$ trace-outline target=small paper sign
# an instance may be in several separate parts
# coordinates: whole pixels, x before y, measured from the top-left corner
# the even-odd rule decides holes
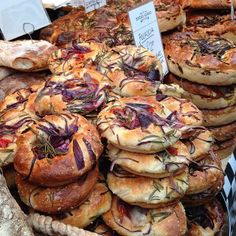
[[[136,46],[142,46],[153,52],[157,57],[160,61],[162,65],[165,76],[168,72],[168,68],[164,53],[161,37],[161,36],[158,24],[157,19],[155,8],[153,1],[149,1],[149,2],[143,4],[133,9],[128,12],[131,24],[133,34]]]
[[[84,4],[85,12],[87,13],[94,10],[104,6],[106,5],[106,0],[84,0]]]
[[[16,0],[12,1],[6,0],[1,0],[0,9],[0,28],[5,39],[10,40],[31,32],[51,24],[51,22],[42,4],[41,0]],[[25,30],[30,30],[28,31]]]

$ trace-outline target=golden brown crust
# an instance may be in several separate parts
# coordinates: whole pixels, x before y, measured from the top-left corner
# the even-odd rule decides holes
[[[126,202],[130,204],[139,206],[147,208],[157,208],[166,205],[175,203],[178,200],[183,197],[188,188],[188,175],[186,171],[176,176],[169,177],[160,179],[154,179],[146,177],[138,176],[125,171],[120,168],[116,168],[113,172],[108,174],[107,178],[107,182],[109,187],[113,193]]]
[[[225,9],[230,8],[230,1],[226,0],[193,0],[179,0],[181,1],[183,6],[195,9]],[[235,2],[234,5],[236,6]]]
[[[16,151],[16,140],[18,135],[19,135],[27,129],[29,124],[30,125],[35,122],[36,117],[34,117],[23,109],[22,110],[22,106],[17,108],[4,111],[1,115],[0,137],[0,166],[5,166],[13,162],[14,155]]]
[[[100,223],[102,224],[97,225],[95,229],[92,231],[100,235],[105,236],[114,236],[114,234],[112,230],[106,225],[104,223]]]
[[[25,71],[29,72],[43,70],[47,69],[48,65],[47,61],[50,54],[57,48],[46,41],[41,40],[39,41],[33,40],[35,41],[29,40],[23,40],[21,41],[16,41],[12,42],[4,41],[0,41],[0,65],[12,68],[21,71]]]
[[[210,156],[208,156],[208,157],[198,162],[190,164],[189,169],[189,187],[186,193],[186,195],[190,195],[200,193],[205,191],[210,188],[216,184],[219,178],[222,178],[224,175],[223,171],[221,167],[221,163],[219,158],[215,157],[215,159],[214,159]]]
[[[235,74],[236,62],[235,58],[236,56],[236,50],[235,45],[231,42],[225,39],[218,36],[208,36],[199,34],[195,34],[191,32],[178,32],[166,37],[164,41],[165,47],[165,51],[170,71],[178,76],[189,80],[195,82],[203,84],[220,86],[225,85],[230,85],[236,83],[236,78]]]
[[[49,68],[53,74],[59,74],[64,73],[71,70],[75,68],[81,68],[85,67],[87,68],[91,68],[95,67],[94,62],[95,64],[96,59],[102,55],[107,51],[108,51],[108,47],[103,44],[99,43],[79,43],[73,42],[72,46],[64,49],[59,49],[53,52],[49,58],[48,62],[49,64]]]
[[[38,115],[42,116],[52,114],[62,113],[68,111],[72,113],[78,113],[84,115],[94,111],[105,103],[106,99],[106,94],[108,86],[107,79],[101,74],[95,70],[78,68],[61,75],[55,75],[51,77],[51,79],[46,82],[44,87],[38,90],[37,95],[31,96],[30,102],[32,107]]]
[[[29,89],[32,85],[32,87],[39,86],[44,82],[46,81],[47,77],[46,73],[40,72],[42,73],[16,73],[12,75],[6,77],[2,80],[0,80],[0,100],[2,99],[8,95],[10,95],[20,89]]]
[[[68,212],[64,212],[60,215],[53,217],[55,220],[59,220],[60,222],[74,226],[79,228],[83,228],[87,226],[91,223],[97,218],[101,215],[107,212],[111,207],[111,203],[112,197],[110,192],[104,183],[97,183],[94,187],[94,188],[87,200],[81,205],[79,207],[72,210]]]
[[[191,102],[185,99],[182,99],[174,97],[168,97],[161,100],[161,104],[162,104],[166,107],[172,112],[176,112],[178,121],[179,121],[184,124],[187,125],[197,126],[202,125],[203,119],[203,117],[201,111]]]
[[[186,214],[189,222],[188,229],[188,235],[191,236],[199,236],[212,235],[216,235],[220,232],[222,227],[224,223],[224,211],[220,202],[215,199],[213,201],[206,204],[205,205],[186,209]]]
[[[181,200],[185,206],[199,206],[207,203],[212,201],[216,196],[222,189],[224,184],[224,175],[219,175],[219,177],[215,184],[210,188],[200,193],[188,195],[185,195],[183,199]]]
[[[221,159],[221,160],[229,157],[234,151],[236,147],[236,137],[235,137],[233,138],[232,138],[228,140],[226,140],[222,142],[215,142],[213,146],[213,150],[217,157]]]
[[[178,1],[168,0],[155,0],[154,2],[157,14],[158,23],[160,30],[160,32],[165,32],[173,29],[176,28],[176,27],[184,24],[186,20],[186,15]]]
[[[155,55],[146,49],[145,48],[130,45],[126,46],[120,46],[114,47],[112,51],[105,54],[99,62],[98,66],[99,70],[109,78],[112,88],[114,93],[118,94],[123,97],[142,96],[148,96],[155,95],[158,83],[163,77],[162,67],[159,61],[155,56]]]
[[[14,166],[16,170],[28,180],[43,186],[58,186],[75,181],[79,177],[83,175],[94,167],[98,158],[101,154],[103,149],[99,136],[95,127],[89,123],[86,119],[78,115],[60,114],[62,115],[56,115],[46,116],[40,121],[33,125],[30,130],[19,136],[17,140],[17,148],[14,160]]]
[[[197,161],[198,161],[204,158],[209,152],[212,146],[214,140],[210,131],[202,129],[196,129],[193,134],[189,137],[187,138],[182,140],[182,141],[187,147],[189,151],[190,157],[192,160]]]
[[[99,113],[97,125],[102,137],[104,137],[115,146],[119,148],[134,152],[147,153],[154,153],[160,151],[176,142],[179,138],[181,134],[180,129],[173,128],[170,124],[174,125],[174,122],[168,121],[167,117],[172,113],[160,103],[151,98],[145,97],[133,97],[131,98],[122,98],[112,103],[109,103],[106,108]]]
[[[176,235],[180,236],[185,234],[187,226],[186,225],[186,218],[184,209],[181,203],[178,203],[177,205],[169,207],[164,207],[160,209],[143,209],[138,207],[130,206],[114,196],[112,202],[112,207],[110,211],[103,215],[103,219],[107,225],[117,232],[121,235],[128,236],[139,236],[147,234],[153,236],[165,236]]]
[[[185,31],[190,31],[207,34],[210,35],[220,35],[220,36],[229,40],[235,43],[236,41],[236,22],[233,20],[231,20],[231,15],[229,14],[225,15],[221,15],[218,13],[213,12],[209,12],[209,10],[205,11],[197,12],[191,12],[187,15],[187,19]]]
[[[96,183],[98,176],[98,168],[91,171],[76,182],[65,186],[56,187],[52,188],[44,188],[33,184],[26,180],[19,174],[16,175],[16,183],[21,200],[27,205],[38,211],[43,212],[50,214],[54,214],[68,210],[76,207],[86,200],[87,197],[94,187]]]
[[[223,141],[234,138],[236,135],[236,122],[231,123],[226,125],[213,127],[208,127],[209,130],[212,134],[215,139],[219,141]]]
[[[224,108],[211,110],[212,109],[203,109],[201,110],[203,114],[203,125],[206,126],[220,126],[229,124],[235,121],[236,121],[236,105],[235,105]]]
[[[189,158],[189,153],[185,145],[179,141],[174,144],[174,145],[159,153],[151,154],[145,154],[129,152],[124,150],[119,149],[114,146],[110,144],[108,146],[108,150],[107,154],[109,158],[113,163],[113,164],[117,164],[129,172],[142,176],[150,177],[155,178],[161,178],[173,175],[176,175],[184,171],[185,171],[186,167],[189,163],[188,156]]]
[[[235,85],[225,86],[212,86],[200,84],[192,82],[189,81],[173,75],[174,74],[168,74],[170,75],[166,78],[165,82],[171,85],[178,85],[180,86],[180,90],[176,89],[176,93],[181,97],[185,98],[189,100],[197,106],[198,108],[203,109],[215,109],[224,108],[228,106],[231,106],[236,104],[236,87]]]

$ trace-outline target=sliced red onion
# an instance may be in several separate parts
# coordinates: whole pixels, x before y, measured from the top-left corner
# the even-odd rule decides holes
[[[85,139],[83,137],[83,141],[86,147],[89,154],[90,159],[93,167],[97,166],[96,165],[96,156],[94,152],[90,143],[91,142],[89,142]]]
[[[85,166],[83,153],[77,141],[78,140],[73,140],[73,149],[74,155],[78,170],[80,170],[84,168]]]
[[[161,101],[165,99],[166,97],[167,99],[167,95],[160,94],[156,94],[156,100],[160,102]]]

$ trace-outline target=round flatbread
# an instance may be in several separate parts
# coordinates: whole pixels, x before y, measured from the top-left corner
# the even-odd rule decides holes
[[[31,97],[30,106],[37,114],[41,116],[53,114],[62,113],[68,111],[72,113],[78,113],[82,115],[85,115],[96,110],[103,105],[106,101],[106,95],[108,84],[106,78],[98,72],[93,70],[87,69],[75,69],[77,70],[70,71],[63,75],[55,75],[51,77],[51,79],[46,82],[44,87],[38,90],[37,94]]]
[[[201,110],[203,114],[203,125],[206,126],[220,126],[229,124],[236,121],[236,105],[232,105],[234,106],[229,106],[225,108],[217,109],[212,109],[214,110],[208,109],[203,109]]]
[[[111,207],[111,203],[112,197],[110,192],[104,183],[97,183],[86,201],[81,205],[79,207],[72,210],[68,212],[64,212],[61,214],[53,216],[54,219],[59,221],[65,224],[71,225],[80,228],[84,228],[90,224],[100,216],[107,212]]]
[[[236,104],[236,87],[235,85],[225,86],[212,86],[191,82],[187,80],[173,75],[174,74],[169,74],[169,75],[165,80],[165,82],[172,86],[173,85],[179,85],[179,90],[177,86],[176,89],[176,94],[180,97],[186,98],[196,105],[199,109],[216,109],[225,108]]]
[[[92,125],[84,118],[78,115],[61,114],[59,115],[54,115],[46,116],[35,124],[29,128],[29,130],[20,135],[17,140],[17,148],[14,159],[14,166],[17,172],[21,174],[26,179],[42,186],[47,186],[51,187],[60,186],[74,181],[95,167],[98,159],[102,152],[103,148],[96,128]]]
[[[172,113],[160,103],[151,98],[146,97],[133,97],[131,98],[122,98],[112,103],[109,103],[106,108],[101,111],[98,116],[97,126],[100,132],[101,136],[106,138],[110,143],[119,148],[133,152],[144,153],[154,153],[160,151],[173,144],[181,137],[181,130],[173,127],[177,119],[172,120],[174,116],[168,116]]]
[[[53,52],[49,58],[48,62],[50,71],[55,74],[61,74],[76,68],[95,68],[96,66],[96,60],[104,54],[108,49],[104,44],[96,43],[90,42],[92,43],[76,43],[75,40],[72,44],[72,46],[64,49],[59,49]]]
[[[211,132],[205,129],[196,129],[191,133],[190,131],[189,137],[186,138],[181,140],[187,147],[189,152],[190,158],[195,161],[198,161],[204,159],[209,153],[213,144],[214,140],[212,136]]]
[[[208,157],[198,162],[194,162],[189,165],[189,187],[186,193],[186,195],[190,195],[200,193],[205,191],[213,186],[217,183],[218,179],[223,177],[222,176],[224,175],[221,165],[220,159],[216,157],[214,160],[211,156],[208,156]]]
[[[20,174],[16,174],[16,183],[21,200],[28,206],[38,211],[43,212],[49,214],[56,214],[75,208],[84,202],[92,191],[97,181],[98,177],[98,168],[96,168],[89,172],[75,182],[67,185],[58,187],[50,188],[46,188],[33,184],[27,180],[22,176]]]
[[[186,171],[178,175],[164,178],[160,179],[156,179],[134,175],[119,168],[115,168],[112,172],[108,173],[107,180],[108,185],[111,191],[120,198],[124,201],[132,205],[135,205],[146,208],[157,208],[169,205],[176,203],[179,199],[183,197],[188,188],[188,174]]]
[[[220,14],[220,12],[212,12],[208,11],[195,12],[191,12],[187,15],[187,19],[185,31],[191,31],[199,33],[202,33],[210,35],[220,35],[221,37],[236,43],[236,23],[235,21],[231,19],[231,15],[230,14],[224,15],[226,14]]]
[[[104,55],[100,60],[98,65],[98,69],[109,78],[112,88],[114,93],[118,94],[123,97],[142,96],[148,96],[155,95],[157,87],[163,76],[162,67],[159,61],[154,54],[149,51],[145,48],[129,45],[127,46],[118,46],[112,49],[112,51]]]
[[[198,34],[195,34],[191,32],[177,32],[165,37],[164,43],[165,47],[165,52],[168,63],[169,68],[172,73],[178,76],[186,79],[190,81],[208,85],[224,86],[234,84],[236,83],[236,71],[235,73],[236,64],[235,59],[236,55],[236,51],[235,44],[219,36],[210,36]]]
[[[133,173],[137,175],[155,178],[161,178],[173,175],[176,175],[184,171],[185,171],[186,167],[189,163],[189,153],[187,147],[179,141],[172,146],[167,148],[163,151],[157,153],[151,154],[146,154],[130,152],[117,148],[109,143],[107,154],[109,158],[113,163],[118,165],[129,172]]]
[[[188,235],[191,236],[199,236],[212,235],[216,235],[220,233],[224,223],[224,211],[222,206],[220,202],[215,199],[213,201],[204,205],[195,207],[187,208],[186,209],[186,213],[188,220],[189,224],[188,225]]]
[[[160,209],[146,209],[135,206],[131,206],[114,196],[112,202],[112,207],[110,211],[103,215],[103,219],[107,225],[121,235],[128,236],[141,236],[143,235],[158,236],[185,235],[187,227],[187,223],[184,209],[181,202],[174,206],[168,207],[167,206]]]

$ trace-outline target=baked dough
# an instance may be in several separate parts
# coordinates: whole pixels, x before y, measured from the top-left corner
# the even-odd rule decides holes
[[[142,96],[148,96],[155,95],[158,83],[161,81],[163,76],[162,67],[159,61],[154,54],[149,51],[145,48],[130,45],[126,46],[118,46],[112,49],[112,51],[104,55],[100,60],[98,65],[98,69],[109,78],[112,88],[114,93],[118,94],[123,97]]]
[[[37,73],[15,73],[12,75],[5,77],[4,79],[0,80],[0,100],[4,99],[6,96],[11,94],[20,89],[25,88],[29,88],[32,86],[36,86],[40,85],[45,82],[47,78],[47,74],[43,72]]]
[[[203,109],[201,110],[203,114],[203,125],[206,126],[220,126],[229,124],[235,121],[236,121],[236,105],[235,105],[220,109],[209,110],[211,109]]]
[[[176,121],[171,121],[170,116],[171,112],[160,103],[151,98],[145,97],[133,97],[131,98],[122,98],[112,103],[109,103],[106,108],[101,111],[98,116],[97,126],[100,132],[101,136],[106,138],[109,142],[118,148],[133,152],[144,153],[154,153],[160,151],[173,144],[181,137],[181,130],[173,127]]]
[[[232,138],[231,139],[220,142],[219,141],[214,143],[213,148],[213,150],[216,156],[221,159],[221,160],[229,157],[234,151],[236,147],[236,137]]]
[[[59,74],[64,73],[71,70],[75,68],[84,68],[82,67],[91,68],[96,67],[95,61],[105,53],[109,49],[103,44],[90,42],[92,43],[79,43],[73,42],[71,47],[70,47],[63,49],[59,49],[53,52],[49,58],[48,62],[50,71],[54,74]]]
[[[156,179],[145,177],[135,175],[125,171],[120,168],[115,168],[112,172],[108,173],[107,178],[107,182],[109,187],[112,192],[124,201],[132,205],[135,205],[146,208],[157,208],[173,204],[175,203],[184,196],[188,188],[188,175],[187,171],[175,176],[160,179]]]
[[[86,201],[81,205],[79,207],[72,210],[68,212],[63,212],[62,214],[53,216],[54,219],[59,221],[65,224],[67,224],[80,228],[84,228],[94,221],[94,220],[108,211],[111,207],[111,203],[112,197],[110,192],[104,183],[96,183],[93,190]]]
[[[6,67],[0,66],[0,81],[6,77],[12,74],[16,73],[16,71],[12,69]]]
[[[186,193],[186,195],[190,195],[200,193],[205,191],[215,185],[220,177],[224,175],[221,165],[220,159],[216,157],[214,159],[210,156],[208,156],[208,157],[198,162],[194,162],[189,165],[189,187]]]
[[[197,126],[198,126],[202,125],[203,119],[203,117],[201,111],[191,102],[185,99],[176,98],[172,97],[166,97],[160,101],[162,105],[163,105],[168,108],[171,112],[176,112],[176,116],[178,121],[186,125]]]
[[[186,15],[182,8],[182,6],[177,2],[179,1],[167,0],[155,0],[154,2],[157,14],[158,23],[160,30],[160,32],[165,32],[173,29],[184,24],[185,24],[186,19]]]
[[[48,68],[48,64],[47,62],[50,55],[57,48],[50,43],[46,41],[40,40],[39,41],[35,40],[21,40],[11,42],[7,41],[2,41],[1,39],[0,44],[0,66],[8,67],[17,70],[30,72],[35,71],[44,70]]]
[[[121,235],[128,236],[140,236],[144,235],[157,236],[170,236],[174,235],[179,236],[186,234],[187,224],[185,211],[181,203],[178,203],[177,205],[169,207],[164,207],[160,209],[145,209],[135,206],[131,206],[114,196],[112,202],[112,207],[110,211],[103,215],[103,219],[107,225]]]
[[[174,74],[169,74],[169,75],[165,80],[166,83],[170,84],[170,86],[174,85],[175,87],[172,89],[176,88],[176,92],[177,96],[186,98],[196,105],[199,109],[218,109],[223,108],[234,105],[236,104],[236,87],[235,85],[225,86],[212,86],[191,82],[187,80],[173,75]],[[160,88],[159,91],[161,91]]]
[[[231,4],[229,0],[195,0],[180,0],[180,1],[184,7],[187,7],[195,9],[225,9],[230,8]],[[236,8],[236,4],[234,1],[233,3]]]
[[[150,177],[155,178],[161,178],[169,176],[178,174],[185,171],[186,167],[189,163],[189,153],[187,147],[179,141],[172,146],[161,152],[152,154],[145,154],[129,152],[124,150],[119,149],[109,143],[108,148],[107,154],[109,158],[113,163],[118,165],[129,172],[142,176]]]
[[[218,35],[235,43],[236,43],[236,23],[235,21],[231,19],[231,15],[230,14],[224,15],[222,15],[218,12],[211,12],[208,10],[204,11],[191,12],[187,15],[187,19],[185,31],[191,31],[199,33],[202,33],[210,35]]]
[[[222,189],[224,184],[224,175],[222,174],[223,175],[219,175],[219,177],[215,184],[210,188],[200,193],[188,195],[185,195],[182,200],[183,204],[186,206],[198,206],[211,202]]]
[[[236,55],[236,51],[235,44],[219,36],[210,36],[198,34],[195,34],[191,32],[178,32],[165,37],[164,43],[165,47],[165,53],[170,71],[174,74],[178,76],[186,79],[190,81],[208,85],[224,86],[234,84],[236,83],[236,74],[235,70],[236,66],[235,59]]]
[[[209,130],[212,134],[215,140],[216,139],[218,141],[224,141],[236,137],[236,121],[234,122],[226,125],[213,127],[208,127]]]
[[[75,182],[67,185],[58,187],[50,188],[44,188],[31,183],[22,176],[20,174],[16,174],[16,183],[21,200],[28,206],[38,211],[43,212],[49,214],[56,214],[75,208],[84,202],[92,191],[97,181],[98,177],[98,168],[96,168],[89,172]]]
[[[60,114],[56,115],[46,116],[17,138],[17,148],[14,159],[14,166],[17,172],[21,174],[26,179],[42,186],[50,186],[48,187],[60,186],[67,183],[71,183],[90,170],[96,165],[97,160],[101,154],[103,149],[98,133],[95,127],[89,123],[86,119],[79,115]]]
[[[208,154],[211,149],[214,140],[210,131],[203,129],[195,129],[191,135],[191,136],[181,140],[187,147],[189,152],[190,158],[194,161],[198,161],[204,159]]]
[[[1,114],[0,133],[0,167],[5,166],[10,164],[13,163],[14,153],[15,155],[16,149],[16,143],[17,135],[21,134],[23,132],[27,129],[29,124],[30,125],[35,122],[35,118],[33,117],[23,110],[19,109],[13,109],[15,110],[10,110],[5,112]]]
[[[106,92],[108,88],[108,83],[106,78],[98,72],[93,70],[87,69],[75,69],[64,74],[52,76],[50,80],[48,80],[43,88],[38,90],[37,95],[32,97],[30,107],[35,110],[36,113],[41,116],[52,114],[61,113],[68,111],[72,113],[78,113],[84,115],[94,111],[105,103],[106,99]]]
[[[194,207],[190,208],[186,208],[186,213],[188,220],[189,224],[188,225],[188,235],[191,236],[197,236],[216,235],[221,232],[224,222],[224,211],[220,202],[215,199],[213,201],[201,206]]]

